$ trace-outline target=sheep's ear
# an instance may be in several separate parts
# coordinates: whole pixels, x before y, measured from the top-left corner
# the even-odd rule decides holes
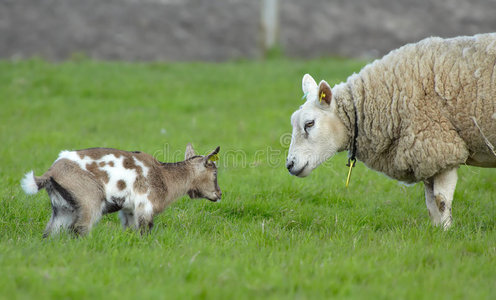
[[[307,96],[312,93],[316,93],[315,92],[317,89],[317,85],[315,81],[310,74],[306,74],[303,76],[302,83],[302,89],[305,96]]]
[[[205,157],[205,161],[209,161],[209,160],[213,161],[217,161],[218,159],[217,153],[218,154],[220,150],[220,146],[217,147],[217,148]]]
[[[196,155],[195,150],[194,151],[193,147],[191,143],[188,143],[186,147],[185,156],[185,160],[186,160]]]
[[[319,101],[321,105],[330,105],[332,98],[332,94],[330,85],[325,81],[323,79],[319,84],[318,101]]]

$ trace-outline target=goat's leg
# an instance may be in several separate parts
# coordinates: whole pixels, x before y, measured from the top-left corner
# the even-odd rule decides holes
[[[129,227],[134,227],[135,225],[134,212],[132,211],[124,210],[124,209],[119,211],[119,217],[124,230],[128,228]]]
[[[43,238],[46,238],[51,235],[53,229],[54,221],[56,213],[56,208],[54,207],[52,207],[52,213],[49,221],[46,226],[45,230],[43,234]]]
[[[429,211],[429,214],[434,225],[442,225],[446,231],[452,224],[452,215],[451,213],[453,197],[457,180],[457,168],[452,168],[439,173],[424,182],[425,186],[426,205]]]
[[[144,203],[140,203],[136,208],[134,213],[135,213],[135,222],[136,229],[139,229],[141,234],[149,233],[148,232],[152,230],[153,224],[153,213],[151,209]]]
[[[77,213],[77,217],[73,223],[70,228],[76,236],[83,236],[89,233],[93,225],[99,221],[102,215],[101,208],[89,205],[79,207]],[[81,203],[89,203],[88,201],[84,202],[84,199]]]
[[[73,233],[77,236],[83,236],[89,233],[90,229],[91,229],[92,225],[88,217],[87,218],[87,213],[84,213],[77,218],[76,222],[74,222],[70,228]]]
[[[66,203],[65,199],[59,194],[53,190],[49,190],[49,197],[51,198],[52,210],[52,214],[44,232],[43,237],[45,238],[51,235],[58,234],[62,230],[67,230],[74,222],[76,217],[74,209]]]
[[[64,221],[64,227],[68,227],[70,231],[77,236],[86,235],[91,229],[94,224],[98,222],[102,215],[102,202],[104,198],[103,186],[96,185],[95,180],[89,172],[83,172],[77,167],[71,167],[62,174],[66,175],[56,174],[51,177],[51,186],[58,196],[58,202],[61,206],[65,207],[71,218]],[[74,175],[79,179],[73,181]],[[71,173],[73,176],[68,176]]]
[[[47,191],[51,201],[52,211],[52,213],[49,221],[47,224],[43,234],[43,238],[45,238],[49,237],[54,229],[54,221],[57,215],[58,209],[55,203],[56,203],[54,197],[58,197],[54,193],[50,188],[51,187],[47,187]]]
[[[149,215],[141,215],[137,218],[138,222],[138,226],[141,234],[146,234],[150,232],[153,227],[154,223],[153,222],[153,216]]]

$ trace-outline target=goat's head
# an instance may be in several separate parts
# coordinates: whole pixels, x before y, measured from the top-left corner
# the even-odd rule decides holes
[[[191,198],[205,198],[215,202],[220,201],[222,194],[217,182],[217,167],[215,161],[216,156],[221,148],[219,146],[209,154],[205,156],[200,156],[196,154],[191,144],[188,144],[185,153],[185,159],[189,164],[192,169],[193,177],[191,188],[188,192],[188,196]]]
[[[286,163],[286,167],[291,174],[301,177],[309,175],[311,171],[337,152],[343,150],[347,137],[346,128],[335,112],[336,108],[335,101],[332,101],[332,94],[330,86],[326,81],[321,81],[319,86],[309,74],[305,74],[302,81],[302,88],[307,100],[291,117],[291,123],[293,127],[291,142]]]

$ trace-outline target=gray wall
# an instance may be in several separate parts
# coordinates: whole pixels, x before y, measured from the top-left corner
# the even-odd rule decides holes
[[[254,58],[263,56],[260,16],[261,0],[0,0],[0,58],[20,58],[38,56],[51,60],[67,59],[76,53],[82,53],[92,58],[118,60],[196,60],[219,61],[243,57]],[[312,57],[328,55],[377,57],[405,43],[419,40],[424,37],[435,35],[446,37],[496,31],[496,0],[297,0],[279,0],[279,42],[286,54],[298,57]]]
[[[330,1],[322,0],[302,1],[290,0],[281,6],[281,22],[284,29],[281,30],[281,41],[288,54],[298,56],[318,56],[328,53],[332,53],[347,56],[380,56],[406,43],[416,41],[429,36],[437,36],[448,37],[496,31],[496,0],[334,0]]]

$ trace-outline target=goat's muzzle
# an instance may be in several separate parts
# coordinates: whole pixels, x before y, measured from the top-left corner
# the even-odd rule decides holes
[[[207,199],[213,202],[220,202],[221,200],[222,193],[220,191],[216,193],[215,192],[216,198],[212,199],[208,198]]]

